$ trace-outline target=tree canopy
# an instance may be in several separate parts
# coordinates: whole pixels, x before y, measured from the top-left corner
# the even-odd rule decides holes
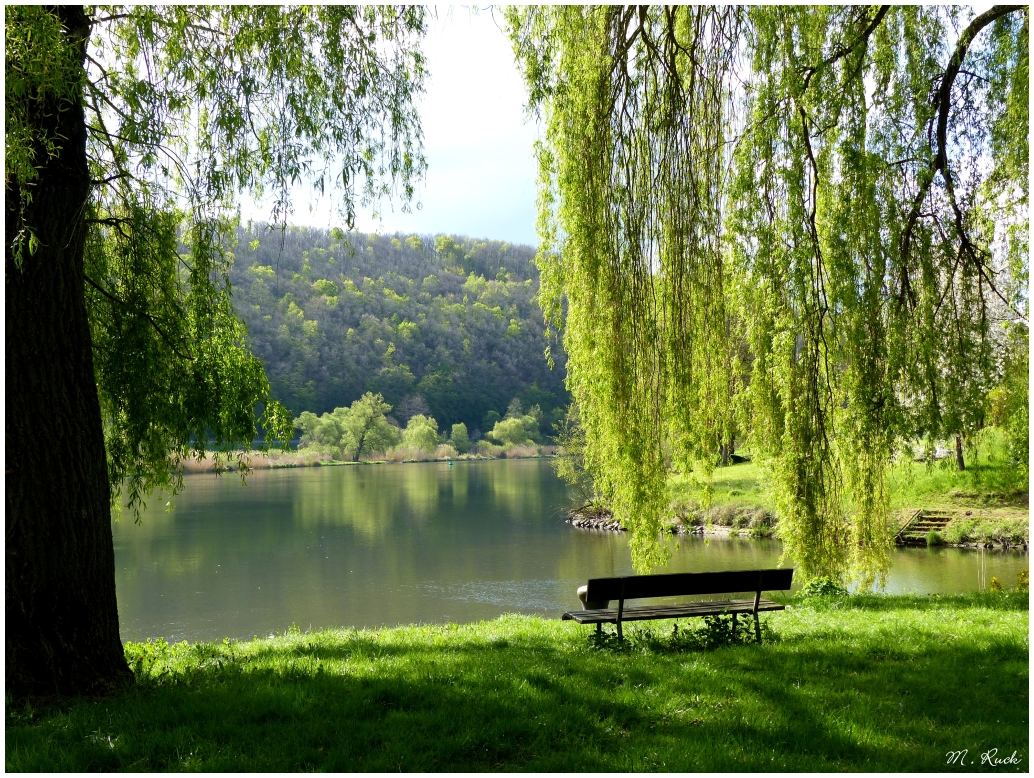
[[[434,452],[438,444],[438,422],[432,417],[427,417],[422,414],[416,414],[409,419],[406,427],[402,432],[402,443],[404,447],[411,448],[427,452]]]
[[[585,464],[630,531],[635,565],[645,568],[665,558],[658,538],[671,470],[707,475],[733,426],[743,430],[774,483],[784,547],[805,577],[824,574],[870,582],[885,575],[889,561],[886,470],[903,441],[968,433],[982,422],[988,390],[1001,378],[1003,341],[1016,330],[1026,349],[1028,94],[1028,11],[1024,6],[997,6],[978,16],[957,7],[822,6],[684,7],[535,7],[508,11],[511,36],[545,132],[539,145],[542,306],[568,354],[568,384],[585,425]]]

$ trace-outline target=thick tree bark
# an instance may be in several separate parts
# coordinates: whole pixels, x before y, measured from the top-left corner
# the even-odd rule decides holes
[[[961,435],[957,434],[955,436],[955,446],[956,462],[958,471],[965,471],[965,465],[963,451],[963,443]]]
[[[19,227],[19,182],[9,182],[5,195],[6,365],[6,532],[5,537],[6,691],[16,697],[104,693],[132,679],[119,638],[108,483],[101,416],[93,369],[91,340],[84,298],[85,207],[91,190],[86,154],[86,129],[81,100],[63,104],[51,99],[36,108],[37,123],[61,145],[56,158],[36,157],[43,164],[24,223],[40,240],[35,254],[24,253],[21,269],[15,266],[10,240]],[[89,25],[82,8],[62,8],[57,11],[71,39],[84,48]]]

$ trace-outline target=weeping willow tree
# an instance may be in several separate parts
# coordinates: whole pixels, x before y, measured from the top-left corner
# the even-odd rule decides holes
[[[539,142],[541,299],[548,323],[562,333],[570,386],[585,426],[584,461],[630,533],[634,563],[643,570],[666,559],[658,537],[672,471],[709,478],[720,445],[734,424],[745,431],[774,488],[785,549],[805,578],[822,574],[871,582],[886,575],[889,539],[886,470],[901,439],[962,433],[973,427],[996,367],[995,346],[1001,320],[1025,321],[1026,298],[1009,281],[1007,257],[1026,256],[1027,14],[1025,7],[998,6],[977,17],[959,8],[851,7],[511,8],[507,22],[545,136]]]

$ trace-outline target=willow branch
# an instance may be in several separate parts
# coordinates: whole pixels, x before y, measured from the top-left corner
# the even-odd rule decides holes
[[[145,311],[137,309],[133,311],[138,313],[149,322],[154,329],[174,353],[181,358],[193,361],[194,357],[188,354],[182,353],[171,341],[169,337],[152,316]],[[112,302],[124,308],[131,308],[127,303],[111,293],[100,285],[84,274],[84,278],[88,284],[101,294]]]

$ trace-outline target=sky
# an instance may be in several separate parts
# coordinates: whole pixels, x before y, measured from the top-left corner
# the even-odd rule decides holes
[[[532,147],[538,131],[533,121],[525,119],[526,92],[498,11],[482,10],[475,12],[461,6],[441,7],[428,20],[428,31],[423,46],[429,74],[424,95],[417,103],[424,134],[424,147],[428,168],[425,179],[418,182],[411,213],[402,213],[399,199],[381,201],[379,219],[375,219],[370,208],[357,208],[356,228],[362,232],[436,234],[443,233],[535,245],[536,165]],[[329,197],[316,200],[308,187],[297,187],[291,224],[321,227],[344,226],[342,218],[333,216]],[[271,208],[244,206],[244,218],[267,219]]]

